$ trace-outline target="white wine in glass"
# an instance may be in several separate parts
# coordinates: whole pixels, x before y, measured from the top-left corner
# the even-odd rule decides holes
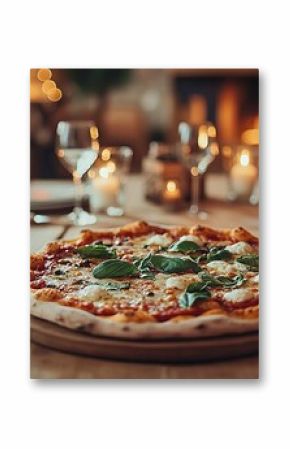
[[[72,213],[68,217],[71,222],[77,225],[85,225],[95,223],[96,219],[94,215],[88,213],[82,208],[81,203],[83,194],[82,177],[92,166],[98,157],[99,144],[98,141],[98,130],[93,121],[62,121],[58,123],[56,133],[56,152],[57,156],[64,166],[72,175],[75,186],[75,206]]]
[[[209,122],[202,124],[193,126],[185,122],[180,122],[178,129],[180,137],[180,158],[184,165],[189,169],[192,176],[192,201],[189,212],[201,219],[206,219],[208,214],[199,208],[199,182],[200,176],[206,172],[209,165],[219,153],[219,149],[216,137],[216,130],[213,124]]]

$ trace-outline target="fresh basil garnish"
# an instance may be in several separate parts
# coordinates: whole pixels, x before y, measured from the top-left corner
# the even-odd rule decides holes
[[[197,263],[190,258],[166,257],[168,256],[159,255],[153,254],[155,255],[151,255],[149,263],[151,267],[158,271],[166,273],[177,273],[181,272],[190,271],[197,273],[202,270]]]
[[[170,246],[168,250],[171,252],[178,252],[185,253],[194,252],[200,249],[200,246],[194,242],[189,240],[181,240],[183,241],[178,241],[172,245]]]
[[[227,250],[223,247],[211,247],[207,256],[207,260],[208,262],[218,260],[227,260],[231,258],[232,256],[232,254]]]
[[[97,278],[115,277],[132,276],[137,275],[138,271],[136,267],[132,264],[128,262],[122,260],[116,259],[107,260],[102,262],[94,268],[93,272],[93,276]]]
[[[188,308],[192,306],[196,301],[201,300],[206,300],[211,297],[211,295],[207,287],[207,282],[197,282],[190,284],[185,291],[180,297],[178,302],[180,307],[184,308]]]
[[[142,259],[143,258],[140,258],[136,259],[133,263],[136,267],[138,270],[140,274],[140,278],[147,279],[155,279],[155,275],[150,270],[151,264],[150,266],[150,261],[152,254],[153,253],[149,253],[149,254]]]
[[[79,254],[84,257],[103,259],[112,259],[116,258],[116,251],[113,249],[108,248],[107,246],[103,245],[99,244],[101,245],[89,245],[77,248],[76,251]]]
[[[202,281],[206,282],[208,287],[220,287],[227,288],[238,287],[242,285],[245,281],[244,276],[240,274],[234,277],[218,276],[215,277],[206,272],[202,272],[198,274]]]
[[[252,255],[252,254],[250,255],[244,255],[237,258],[237,262],[241,263],[247,266],[250,271],[255,271],[255,272],[259,271],[259,256],[256,254]]]

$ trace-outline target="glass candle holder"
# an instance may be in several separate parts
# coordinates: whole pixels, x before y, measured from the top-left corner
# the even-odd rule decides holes
[[[252,195],[258,183],[258,148],[244,145],[232,146],[227,145],[222,148],[223,163],[224,168],[228,175],[229,186],[228,195],[228,199],[232,201],[240,200],[241,201],[250,201]]]
[[[162,200],[164,205],[167,210],[172,211],[176,211],[181,209],[183,204],[182,188],[178,180],[174,179],[172,180],[167,180],[164,185],[162,193]]]
[[[104,213],[111,216],[120,216],[124,214],[125,196],[125,181],[124,177],[129,171],[131,161],[133,152],[129,147],[104,147],[99,150],[99,156],[93,167],[88,171],[90,205],[91,211],[95,214]]]

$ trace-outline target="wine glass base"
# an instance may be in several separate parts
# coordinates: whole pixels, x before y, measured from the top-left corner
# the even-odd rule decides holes
[[[194,216],[200,220],[207,220],[208,218],[208,213],[206,211],[200,210],[197,206],[192,205],[189,209],[189,213]]]
[[[80,226],[88,225],[96,223],[96,216],[89,213],[84,210],[81,210],[76,213],[75,211],[71,212],[68,216],[69,221],[75,225]]]

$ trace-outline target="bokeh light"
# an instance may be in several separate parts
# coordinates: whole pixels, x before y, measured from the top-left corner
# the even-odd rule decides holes
[[[46,94],[48,94],[48,92],[52,89],[56,88],[56,83],[52,80],[47,80],[43,82],[42,87],[41,87],[43,92]]]
[[[59,101],[62,97],[62,92],[61,90],[57,88],[52,88],[54,89],[50,89],[47,93],[47,96],[50,101],[55,102]]]
[[[51,79],[52,75],[52,73],[50,69],[39,69],[37,74],[37,78],[41,81],[45,81]]]

